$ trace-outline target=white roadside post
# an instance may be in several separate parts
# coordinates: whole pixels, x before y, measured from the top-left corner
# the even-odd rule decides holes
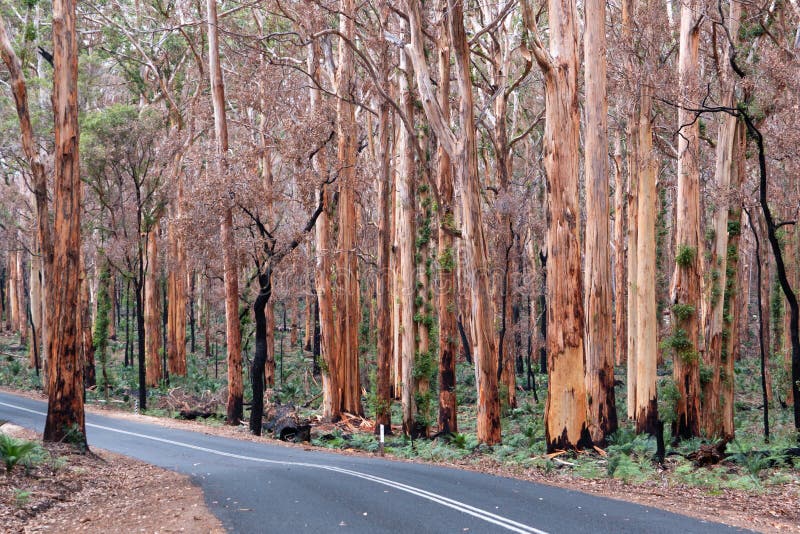
[[[380,423],[380,429],[379,448],[380,456],[383,457],[384,455],[384,425]]]

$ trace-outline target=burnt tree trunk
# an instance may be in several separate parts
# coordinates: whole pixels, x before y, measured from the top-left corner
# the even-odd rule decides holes
[[[251,368],[251,385],[253,393],[249,425],[251,432],[255,435],[261,435],[264,409],[265,371],[267,360],[267,320],[265,312],[271,296],[271,269],[267,267],[266,272],[258,275],[260,290],[254,302],[253,307],[256,325],[255,332],[255,352]]]

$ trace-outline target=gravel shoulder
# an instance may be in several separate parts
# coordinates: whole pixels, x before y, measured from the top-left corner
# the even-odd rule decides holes
[[[54,460],[35,466],[27,474],[22,466],[16,466],[10,474],[0,475],[0,531],[11,533],[55,532],[68,533],[145,532],[152,533],[182,532],[195,534],[224,533],[221,523],[205,506],[202,491],[185,476],[116,454],[97,449],[83,455],[69,444],[42,444]],[[34,432],[8,423],[0,427],[0,431],[18,438],[40,442],[41,436]]]

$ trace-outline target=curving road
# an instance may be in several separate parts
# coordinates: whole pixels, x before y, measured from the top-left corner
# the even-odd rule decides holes
[[[467,471],[367,457],[353,457],[231,439],[87,413],[87,437],[91,446],[116,452],[189,475],[202,489],[209,508],[230,532],[249,533],[295,532],[388,533],[494,532],[545,533],[709,533],[741,531],[725,525],[705,522],[647,507],[523,481]],[[46,403],[0,392],[0,419],[43,431]]]

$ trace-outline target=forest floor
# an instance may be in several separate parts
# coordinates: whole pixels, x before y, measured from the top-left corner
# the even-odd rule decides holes
[[[43,444],[36,432],[7,423],[0,427],[0,432],[39,444],[35,454],[39,461],[27,467],[18,465],[0,478],[0,531],[10,533],[28,533],[45,532],[78,533],[135,532],[160,533],[179,532],[200,534],[224,532],[221,523],[205,506],[202,491],[182,475],[123,456],[100,450],[84,453],[69,444]]]

